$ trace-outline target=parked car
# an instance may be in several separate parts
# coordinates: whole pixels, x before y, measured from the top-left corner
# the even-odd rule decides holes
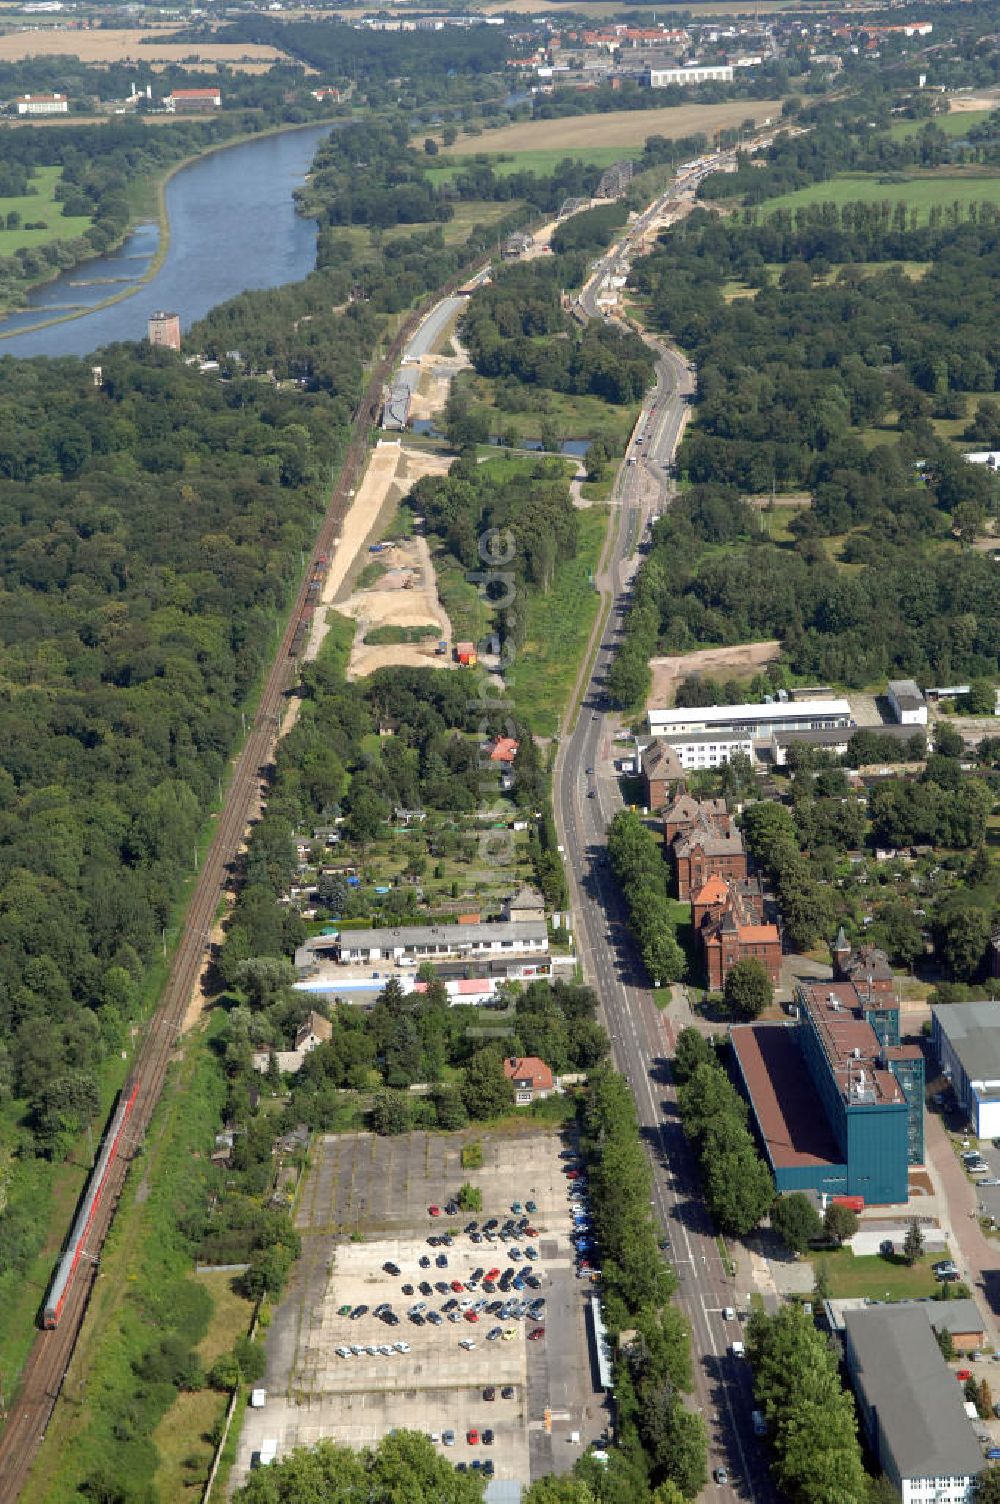
[[[441,1216],[441,1208],[438,1206],[433,1204],[428,1207],[429,1215],[436,1218]]]
[[[466,1440],[469,1445],[477,1445],[479,1442],[479,1433],[477,1428],[472,1427],[467,1431]]]
[[[443,1445],[448,1446],[454,1446],[456,1441],[456,1436],[454,1430],[449,1429],[442,1431],[441,1438]]]
[[[726,1466],[719,1466],[714,1469],[713,1477],[717,1485],[727,1485],[729,1482],[729,1475]]]
[[[529,1332],[527,1340],[533,1341],[538,1340],[544,1336],[545,1332],[545,1326],[540,1326]]]

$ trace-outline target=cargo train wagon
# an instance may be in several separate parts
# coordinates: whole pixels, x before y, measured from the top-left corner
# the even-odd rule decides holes
[[[42,1327],[53,1330],[57,1325],[92,1224],[106,1189],[110,1171],[120,1151],[123,1137],[134,1108],[139,1089],[139,1081],[137,1077],[128,1081],[120,1094],[118,1103],[90,1177],[87,1189],[73,1225],[69,1240],[61,1257],[43,1310]]]

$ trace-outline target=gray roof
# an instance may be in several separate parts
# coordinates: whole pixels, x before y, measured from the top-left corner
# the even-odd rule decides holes
[[[964,1477],[977,1475],[984,1467],[983,1453],[963,1407],[963,1393],[944,1361],[924,1313],[909,1304],[874,1307],[845,1313],[848,1367],[867,1407],[875,1411],[883,1449],[882,1464],[886,1468],[889,1450],[900,1478]]]
[[[796,744],[820,746],[832,746],[847,745],[855,728],[845,726],[841,727],[795,730],[776,730],[772,735],[772,743],[782,746]]]
[[[370,929],[344,930],[340,936],[340,944],[348,949],[401,947],[408,948],[424,945],[440,946],[500,940],[522,941],[526,942],[544,940],[548,933],[545,921],[504,921],[463,924],[451,924]]]
[[[923,695],[915,681],[911,679],[889,681],[888,688],[891,695],[901,709],[918,709],[926,703]]]
[[[1000,1001],[982,1000],[932,1008],[932,1015],[957,1056],[967,1076],[980,1097],[1000,1095]]]
[[[982,1315],[975,1301],[971,1298],[939,1299],[917,1299],[893,1303],[901,1306],[912,1307],[924,1315],[932,1329],[937,1331],[948,1330],[954,1334],[983,1333],[984,1327]],[[851,1311],[871,1309],[871,1303],[866,1297],[851,1297],[824,1302],[832,1330],[842,1333],[847,1315]]]

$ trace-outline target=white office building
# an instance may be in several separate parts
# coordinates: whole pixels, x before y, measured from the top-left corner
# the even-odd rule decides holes
[[[902,1504],[973,1504],[977,1476],[985,1466],[982,1450],[964,1406],[962,1390],[947,1367],[925,1314],[909,1303],[874,1306],[847,1312],[844,1318],[844,1355],[862,1422],[872,1453],[901,1496]]]
[[[645,73],[645,84],[651,88],[665,88],[672,85],[689,86],[712,82],[733,82],[734,72],[732,65],[727,64],[707,65],[692,64],[684,66],[648,67]]]
[[[769,740],[775,731],[816,731],[852,726],[851,709],[848,701],[839,697],[803,701],[779,700],[769,703],[660,709],[650,709],[647,713],[650,736],[662,738],[673,746],[677,736],[714,732],[726,735],[741,734],[754,740]]]
[[[1000,1135],[1000,1001],[983,1000],[952,1005],[933,1007],[931,1011],[931,1044],[942,1073],[948,1077],[957,1102],[966,1115],[973,1130],[978,1137],[989,1139]]]

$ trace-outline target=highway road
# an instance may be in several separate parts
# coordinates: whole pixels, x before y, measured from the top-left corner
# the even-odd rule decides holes
[[[617,527],[598,586],[610,595],[611,605],[575,728],[560,741],[554,780],[555,816],[572,895],[578,953],[587,979],[595,987],[611,1039],[614,1063],[630,1082],[653,1167],[653,1207],[668,1239],[678,1278],[678,1300],[691,1325],[695,1383],[694,1402],[706,1422],[712,1478],[703,1497],[721,1504],[734,1498],[768,1504],[779,1499],[751,1425],[752,1398],[748,1365],[730,1352],[733,1341],[742,1338],[740,1323],[723,1319],[727,1306],[746,1314],[748,1290],[737,1291],[726,1272],[701,1195],[697,1169],[676,1116],[668,1060],[673,1050],[675,1025],[657,1008],[627,926],[627,914],[606,855],[606,828],[621,803],[612,763],[614,718],[610,715],[602,684],[620,638],[639,561],[637,551],[649,521],[669,504],[669,473],[696,378],[681,354],[658,341],[651,341],[657,352],[656,387],[643,406],[614,494]],[[595,265],[594,276],[578,300],[580,316],[603,316],[595,299],[606,277],[622,267],[639,237],[666,202],[690,187],[697,173],[688,172],[632,226],[624,240]],[[714,1470],[726,1467],[730,1482],[717,1485]]]

